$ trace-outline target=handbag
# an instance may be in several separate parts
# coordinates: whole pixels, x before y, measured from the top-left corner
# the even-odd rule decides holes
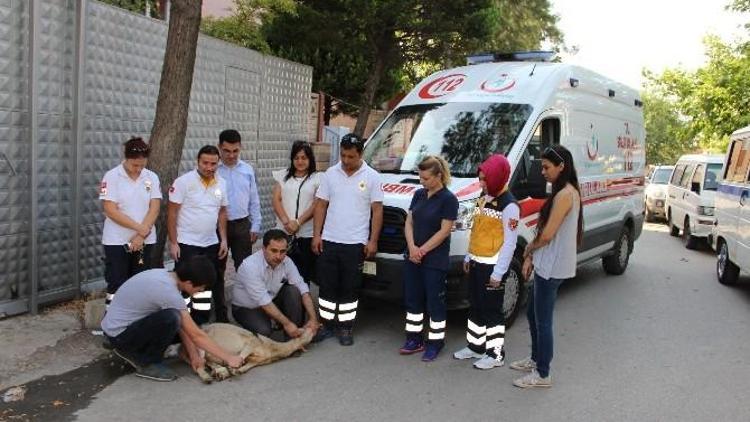
[[[289,236],[288,242],[287,255],[292,255],[298,253],[300,248],[297,242],[297,237],[294,233]],[[298,191],[296,202],[295,216],[294,219],[298,221],[299,215],[299,207],[300,203],[301,191],[302,187],[309,177],[309,173],[301,182],[299,186]]]

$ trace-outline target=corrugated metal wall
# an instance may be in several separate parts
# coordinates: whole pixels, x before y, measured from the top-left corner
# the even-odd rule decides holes
[[[97,195],[99,182],[104,173],[121,161],[121,143],[134,135],[149,137],[154,115],[167,32],[167,24],[93,1],[53,0],[0,0],[0,315],[30,310],[32,262],[38,272],[39,303],[76,295],[80,284],[102,279],[103,271],[100,237],[103,219]],[[219,131],[233,126],[243,134],[243,157],[257,169],[265,229],[272,225],[270,170],[285,166],[290,141],[307,137],[307,117],[312,74],[312,68],[200,36],[181,172],[192,169],[198,149],[205,144],[216,144]],[[76,40],[82,41],[82,49],[76,49]],[[83,13],[78,13],[77,4],[83,4]],[[83,33],[78,33],[77,24],[82,24]]]

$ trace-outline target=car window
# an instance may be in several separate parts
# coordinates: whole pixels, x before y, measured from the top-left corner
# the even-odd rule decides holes
[[[716,163],[708,164],[707,170],[705,175],[705,179],[703,187],[704,190],[717,190],[720,178],[722,168],[722,164]]]
[[[725,180],[731,182],[741,182],[750,180],[750,175],[747,174],[750,169],[750,141],[735,140],[730,147],[726,169]]]
[[[692,178],[691,183],[697,183],[702,184],[704,177],[704,172],[705,174],[704,168],[705,168],[703,164],[698,164]]]
[[[688,164],[690,165],[686,165],[684,172],[680,180],[680,186],[684,188],[689,188],[688,183],[691,178],[693,172],[695,168],[695,164]]]
[[[659,169],[655,170],[651,179],[651,183],[656,184],[666,184],[669,182],[670,176],[673,170],[668,168]]]
[[[683,173],[685,169],[685,165],[684,164],[681,164],[677,165],[672,175],[670,182],[673,185],[679,185],[679,182],[682,177]]]

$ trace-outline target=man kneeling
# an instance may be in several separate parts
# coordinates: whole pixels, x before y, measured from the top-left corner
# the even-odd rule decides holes
[[[195,256],[180,263],[174,272],[170,272],[165,269],[153,269],[136,274],[124,283],[111,303],[102,322],[102,329],[113,347],[114,353],[132,365],[136,370],[137,376],[158,381],[171,381],[177,378],[174,372],[162,363],[165,350],[174,340],[178,333],[188,352],[192,367],[196,370],[205,364],[196,348],[207,351],[223,360],[230,366],[235,368],[241,366],[243,360],[240,356],[227,353],[202,331],[193,321],[189,314],[181,292],[191,295],[209,289],[215,281],[216,275],[213,265],[209,259],[204,256]]]
[[[298,338],[303,332],[303,328],[308,328],[315,334],[319,326],[308,286],[303,280],[291,259],[287,257],[288,242],[286,233],[278,229],[271,229],[263,235],[263,249],[246,258],[239,267],[237,274],[237,280],[233,286],[232,311],[235,320],[244,328],[254,333],[269,337],[272,331],[272,319],[282,327],[289,338]],[[306,313],[308,322],[302,327]]]

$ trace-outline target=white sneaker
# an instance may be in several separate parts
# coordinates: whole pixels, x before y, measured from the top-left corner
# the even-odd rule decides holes
[[[552,382],[550,374],[546,378],[542,378],[535,369],[528,374],[523,377],[517,379],[512,383],[516,386],[522,388],[551,387]]]
[[[485,370],[503,366],[504,364],[504,359],[499,354],[496,358],[488,355],[484,355],[481,359],[477,360],[473,365],[475,368]]]
[[[515,361],[510,364],[510,368],[516,370],[526,372],[530,372],[536,369],[536,362],[533,361],[530,356],[521,360]]]
[[[475,352],[468,347],[464,347],[464,348],[454,353],[453,356],[456,359],[462,360],[469,359],[473,359],[471,358],[477,359],[482,358],[484,355]]]

